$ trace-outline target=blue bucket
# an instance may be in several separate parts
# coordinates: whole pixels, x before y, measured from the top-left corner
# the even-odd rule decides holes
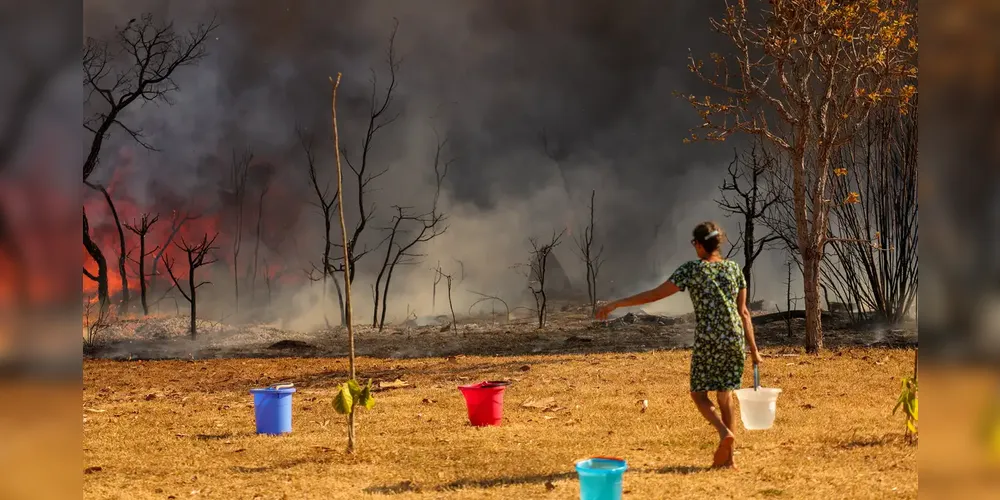
[[[288,386],[275,386],[266,388],[251,389],[249,393],[253,394],[256,429],[257,434],[278,435],[292,432],[292,411],[291,400],[296,388]]]
[[[580,484],[580,500],[621,500],[623,491],[623,474],[627,468],[627,463],[623,459],[608,457],[595,457],[576,462],[576,469],[578,473]]]

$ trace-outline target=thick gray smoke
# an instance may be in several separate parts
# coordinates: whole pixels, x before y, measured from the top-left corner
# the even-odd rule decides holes
[[[707,54],[715,42],[707,23],[722,2],[600,1],[415,2],[125,1],[86,1],[85,35],[108,39],[114,28],[147,11],[184,29],[218,14],[221,25],[208,44],[209,57],[177,74],[178,92],[171,94],[172,105],[132,107],[124,121],[142,131],[159,152],[141,150],[120,133],[105,150],[98,176],[117,179],[129,196],[145,207],[194,202],[225,213],[224,186],[232,149],[253,148],[257,171],[270,169],[273,185],[267,202],[265,253],[296,274],[320,258],[322,223],[306,181],[306,163],[295,132],[298,126],[315,135],[317,159],[327,179],[333,175],[329,76],[343,72],[338,116],[343,146],[356,156],[364,131],[373,70],[386,83],[385,53],[395,17],[399,23],[395,48],[402,60],[391,112],[400,118],[377,134],[371,160],[373,170],[391,169],[374,183],[370,199],[378,208],[365,244],[376,245],[397,204],[427,209],[433,192],[432,160],[439,135],[448,139],[445,155],[454,160],[445,183],[441,206],[449,216],[447,233],[421,248],[423,263],[402,269],[394,281],[390,316],[401,320],[408,309],[430,315],[431,268],[438,262],[454,275],[464,270],[465,280],[454,292],[460,314],[474,299],[467,289],[517,298],[525,294],[525,278],[510,267],[528,261],[528,236],[544,238],[569,226],[572,231],[555,253],[572,280],[584,285],[572,238],[584,224],[590,191],[596,190],[597,239],[608,257],[600,279],[604,297],[656,284],[693,253],[687,242],[697,221],[722,217],[713,202],[734,145],[681,143],[698,116],[672,92],[704,89],[686,70],[688,48]],[[290,326],[305,327],[317,321],[316,290],[301,283],[284,298],[300,321]],[[379,251],[364,258],[356,286],[361,318],[368,317],[370,276],[383,257]],[[783,284],[762,281],[758,295],[783,295]],[[224,280],[218,280],[213,294],[229,297]],[[667,309],[688,310],[687,301],[673,300]],[[550,151],[546,156],[539,136],[544,129]],[[356,210],[350,210],[347,226],[354,226]],[[735,233],[735,221],[720,220]]]

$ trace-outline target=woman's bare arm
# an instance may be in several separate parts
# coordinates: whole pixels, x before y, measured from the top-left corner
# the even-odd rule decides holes
[[[615,308],[630,307],[649,303],[664,299],[678,292],[679,288],[673,283],[669,281],[665,282],[653,289],[642,292],[632,296],[614,301],[609,305]]]
[[[739,290],[737,298],[738,311],[741,319],[747,344],[749,348],[754,364],[758,364],[760,359],[754,336],[754,332],[752,322],[752,316],[746,304],[747,289],[743,288]]]

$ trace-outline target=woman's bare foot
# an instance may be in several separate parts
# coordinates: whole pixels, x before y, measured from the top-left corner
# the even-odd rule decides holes
[[[730,433],[721,439],[720,444],[715,452],[712,467],[717,468],[724,467],[728,463],[733,461],[733,451],[735,444],[735,437]]]
[[[736,458],[735,445],[732,451],[729,452],[729,460],[726,460],[726,463],[721,466],[725,469],[731,469],[736,470]]]

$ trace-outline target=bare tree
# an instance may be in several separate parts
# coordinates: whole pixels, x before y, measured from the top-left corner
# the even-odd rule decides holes
[[[767,160],[768,156],[758,153],[758,145],[754,144],[741,156],[738,152],[728,168],[728,176],[720,187],[721,199],[715,201],[728,217],[735,215],[742,217],[738,239],[733,244],[733,251],[738,247],[743,249],[744,264],[742,270],[747,286],[749,296],[752,291],[752,268],[755,261],[768,244],[782,240],[779,236],[769,231],[758,237],[757,232],[759,221],[769,213],[770,207],[780,200],[780,191],[768,191],[765,180],[768,170],[774,168]],[[768,226],[761,224],[766,231]]]
[[[431,315],[436,314],[436,294],[437,288],[443,278],[441,271],[442,268],[439,260],[436,267],[431,271],[434,271],[432,290],[432,308]]]
[[[452,317],[452,321],[450,326],[453,332],[457,332],[457,318],[453,306],[452,295],[453,275],[445,273],[440,266],[435,270],[437,275],[445,280],[449,307]]]
[[[446,217],[435,210],[423,214],[411,215],[406,208],[396,206],[397,213],[394,217],[386,252],[386,256],[381,269],[376,278],[374,289],[376,294],[375,307],[377,317],[373,319],[373,327],[377,326],[381,332],[384,326],[388,302],[388,296],[392,275],[397,265],[404,264],[414,264],[416,259],[423,256],[414,250],[416,245],[427,242],[444,233],[447,228],[442,224]],[[412,225],[417,226],[409,232],[410,236],[407,240],[400,228],[404,225]],[[381,291],[381,308],[380,308],[377,294]],[[398,237],[403,237],[403,241],[393,241]],[[383,276],[385,281],[381,283]]]
[[[210,254],[219,248],[214,246],[218,233],[209,238],[206,234],[198,244],[188,244],[182,236],[180,243],[174,243],[175,247],[184,252],[187,258],[187,292],[181,284],[173,270],[174,263],[172,258],[165,259],[164,263],[169,275],[177,289],[188,302],[190,307],[190,332],[192,340],[197,337],[197,289],[212,282],[208,281],[197,282],[196,277],[196,270],[202,267],[218,261]]]
[[[862,132],[856,136],[850,148],[846,148],[835,159],[835,172],[850,180],[835,186],[834,197],[847,198],[854,192],[860,193],[860,200],[855,206],[837,205],[832,208],[830,228],[831,255],[823,262],[823,276],[841,302],[855,304],[860,314],[869,311],[883,321],[894,324],[903,320],[915,301],[918,283],[917,122],[916,110],[906,116],[880,110],[872,116]],[[853,317],[856,311],[848,310]]]
[[[142,130],[127,125],[121,120],[123,112],[135,102],[169,102],[169,94],[178,89],[172,75],[178,68],[195,64],[206,54],[205,42],[218,25],[215,18],[182,35],[174,30],[173,23],[156,22],[151,14],[146,14],[118,29],[113,43],[88,37],[85,42],[82,62],[86,103],[93,112],[82,125],[93,134],[82,170],[82,180],[92,187],[102,191],[116,220],[122,248],[119,260],[119,268],[123,283],[123,300],[128,303],[127,279],[124,275],[124,235],[113,204],[106,190],[88,181],[97,166],[102,148],[113,127],[125,132],[139,145],[150,150],[156,149],[145,141]],[[84,243],[87,251],[99,267],[98,274],[94,277],[98,283],[100,301],[107,302],[107,272],[100,273],[100,263],[105,260],[100,249],[88,235],[84,235]]]
[[[130,224],[127,223],[123,225],[138,237],[139,241],[139,252],[138,257],[134,260],[138,267],[138,275],[140,291],[140,297],[143,314],[149,316],[149,308],[147,300],[147,277],[149,277],[145,267],[147,257],[155,253],[159,247],[157,246],[147,252],[146,247],[146,238],[149,232],[159,219],[158,214],[151,217],[149,213],[143,213],[140,218],[139,222],[134,221]]]
[[[232,155],[230,170],[230,176],[227,194],[235,207],[235,214],[236,218],[231,253],[233,260],[233,279],[235,308],[238,315],[240,308],[240,289],[239,278],[240,274],[239,261],[239,255],[241,250],[244,225],[244,208],[249,168],[253,158],[253,153],[248,149],[238,155],[234,148]]]
[[[535,238],[530,238],[529,242],[532,248],[531,253],[531,262],[528,267],[529,279],[529,286],[535,301],[539,329],[544,328],[547,317],[546,274],[548,259],[560,242],[566,230],[554,233],[547,243],[542,244]]]
[[[398,264],[413,264],[415,259],[422,256],[413,249],[418,245],[429,241],[444,233],[448,228],[442,225],[447,218],[437,209],[443,181],[453,160],[443,161],[440,155],[448,140],[438,140],[433,163],[435,178],[435,190],[430,211],[422,214],[410,215],[408,208],[396,206],[397,214],[393,217],[387,240],[387,246],[382,266],[373,285],[374,296],[373,327],[378,327],[380,331],[384,328],[388,299],[389,288],[393,272]],[[381,286],[381,311],[379,298]],[[411,236],[406,239],[406,233]]]
[[[374,248],[358,251],[358,245],[361,237],[374,215],[375,205],[367,205],[365,199],[368,192],[370,183],[388,172],[388,167],[376,172],[370,170],[370,154],[375,144],[374,140],[378,132],[398,119],[399,114],[387,114],[394,99],[394,93],[397,87],[396,73],[401,62],[396,54],[394,43],[399,21],[395,20],[389,37],[386,60],[389,76],[389,83],[380,92],[378,74],[373,68],[371,72],[371,82],[372,86],[366,132],[362,141],[360,155],[353,162],[347,148],[340,148],[340,155],[348,165],[356,180],[358,212],[358,218],[349,242],[346,246],[348,262],[341,262],[340,268],[351,268],[348,279],[353,284],[358,261],[368,253],[379,248],[380,244]]]
[[[686,97],[704,120],[698,128],[708,131],[703,138],[692,132],[692,139],[722,140],[739,131],[765,139],[789,158],[795,226],[796,247],[802,262],[806,309],[806,350],[813,354],[822,348],[821,304],[819,294],[820,269],[828,236],[828,215],[832,205],[843,201],[830,198],[830,164],[832,156],[851,140],[875,106],[891,101],[899,104],[903,113],[916,93],[916,42],[913,3],[894,0],[875,0],[862,7],[859,3],[806,0],[780,0],[763,7],[762,15],[750,14],[743,0],[728,6],[723,20],[710,20],[713,30],[725,36],[733,46],[730,55],[712,54],[715,71],[708,70],[692,54],[689,70],[726,96],[722,99],[691,95]]]
[[[122,304],[122,309],[127,312],[130,304],[130,298],[127,274],[126,273],[126,245],[124,231],[116,208],[112,198],[108,190],[103,186],[95,184],[85,181],[85,185],[102,194],[113,217],[118,236],[119,246],[118,270],[122,288],[121,294]],[[91,240],[92,246],[86,246],[89,254],[96,261],[104,259],[103,254],[98,245]],[[100,284],[101,278],[100,271],[96,278]],[[85,244],[90,238],[89,234],[85,236]],[[108,278],[105,272],[103,279],[106,282]],[[104,300],[109,299],[106,295]]]
[[[167,249],[173,242],[179,233],[184,224],[190,221],[195,220],[199,217],[186,213],[182,215],[175,211],[171,215],[171,229],[166,238],[163,242],[159,244],[159,250],[153,258],[151,264],[149,286],[150,290],[157,290],[158,277],[160,276],[159,265],[163,258]],[[159,302],[162,298],[158,300],[153,305]]]
[[[271,176],[265,178],[260,186],[257,202],[257,215],[255,229],[255,239],[252,271],[247,274],[251,274],[251,308],[256,304],[256,293],[257,287],[258,269],[260,261],[260,247],[262,239],[264,204],[265,198],[270,188],[270,184]]]
[[[832,250],[825,253],[820,272],[821,284],[828,309],[848,305],[846,309],[853,322],[873,314],[890,324],[901,320],[914,302],[918,283],[918,255],[916,249],[918,233],[917,202],[917,136],[916,105],[908,114],[900,115],[893,110],[875,110],[859,134],[833,158],[833,174],[839,180],[830,191],[833,199],[854,199],[854,204],[837,204],[832,207],[826,243]],[[794,204],[790,196],[783,195],[763,220],[791,249],[795,244]],[[785,194],[791,191],[790,183],[780,167],[774,175],[768,175],[769,182]],[[793,251],[790,256],[801,269],[802,265],[800,256]],[[832,289],[838,302],[829,301],[827,289]]]
[[[313,281],[320,281],[322,285],[322,301],[326,304],[326,295],[329,289],[328,282],[332,280],[336,288],[341,320],[341,325],[345,325],[346,321],[344,299],[340,285],[335,276],[338,269],[335,265],[336,258],[332,254],[332,250],[336,245],[332,238],[332,227],[335,210],[339,200],[339,190],[331,194],[329,181],[320,182],[314,154],[312,137],[299,128],[297,132],[300,144],[306,156],[309,181],[315,195],[315,200],[309,203],[319,209],[324,221],[324,242],[320,264],[313,264],[313,271],[307,273]],[[320,277],[315,277],[315,271],[319,271]],[[329,321],[324,313],[324,317],[329,327]]]
[[[348,243],[346,224],[344,216],[343,198],[341,195],[338,199],[338,210],[343,252],[343,265],[345,300],[345,322],[348,333],[349,347],[349,380],[356,382],[355,342],[352,317],[351,296],[351,281],[350,277],[353,265],[349,255],[353,244]],[[335,150],[339,152],[340,146],[336,107],[337,93],[342,75],[338,73],[336,81],[331,78],[332,94],[331,100],[332,114],[332,126]],[[352,404],[348,416],[348,441],[347,452],[352,455],[355,451],[355,429],[356,405]],[[340,160],[341,155],[336,155],[337,193],[343,193],[343,172]]]
[[[575,238],[575,242],[581,259],[585,264],[588,295],[592,315],[596,314],[597,308],[597,279],[600,269],[603,264],[603,245],[596,249],[594,247],[595,222],[594,213],[594,202],[596,191],[592,190],[589,206],[589,223],[583,230],[581,235]]]

